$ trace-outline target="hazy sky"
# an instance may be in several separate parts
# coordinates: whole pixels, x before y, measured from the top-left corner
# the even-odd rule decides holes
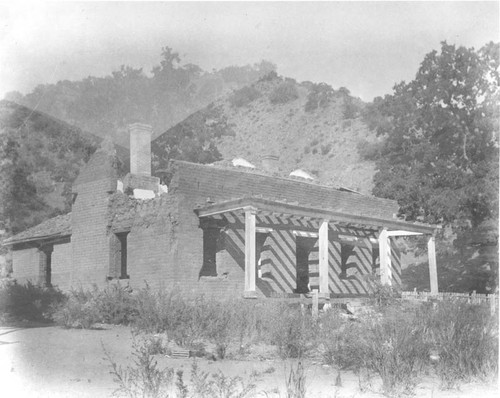
[[[179,52],[184,63],[194,63],[206,70],[232,65],[252,64],[264,59],[277,63],[279,74],[303,81],[325,82],[336,88],[344,85],[355,95],[367,101],[390,92],[394,83],[413,78],[425,54],[440,47],[441,41],[478,48],[487,42],[499,40],[499,2],[208,2],[68,2],[19,4],[15,1],[0,4],[0,99],[9,91],[17,90],[25,94],[39,84],[56,82],[64,79],[75,80],[91,75],[104,77],[123,64],[143,68],[147,72],[160,61],[161,46],[168,46]]]

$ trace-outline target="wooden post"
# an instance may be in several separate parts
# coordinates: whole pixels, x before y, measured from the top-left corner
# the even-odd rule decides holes
[[[490,294],[489,296],[488,294],[490,307],[490,312],[491,316],[494,316],[496,312],[496,295],[494,294]]]
[[[391,255],[390,241],[388,235],[388,231],[384,228],[379,235],[379,247],[381,283],[384,285],[391,285],[392,283]]]
[[[329,251],[328,253],[329,245],[329,238],[328,234],[329,226],[329,220],[323,220],[320,225],[319,230],[319,272],[319,294],[325,298],[329,298]]]
[[[430,283],[430,289],[432,295],[438,295],[438,285],[437,268],[435,250],[435,240],[434,236],[431,236],[428,241],[428,261],[429,265]]]
[[[244,297],[251,298],[256,298],[256,209],[252,207],[244,207],[245,215],[245,286]]]
[[[312,292],[312,316],[313,320],[317,320],[318,316],[319,308],[319,306],[318,289],[313,289]]]

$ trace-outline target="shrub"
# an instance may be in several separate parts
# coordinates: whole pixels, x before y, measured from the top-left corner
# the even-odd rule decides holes
[[[97,303],[97,308],[99,315],[100,321],[109,324],[128,324],[136,317],[137,313],[132,295],[132,291],[129,287],[120,286],[120,284],[112,284],[114,285],[109,285],[101,291],[97,292],[97,296],[95,300]]]
[[[438,353],[439,359],[436,366],[437,373],[444,388],[451,388],[463,381],[469,381],[475,377],[485,378],[498,374],[498,317],[490,315],[488,305],[473,305],[457,302],[438,302],[435,308],[431,307],[427,308],[421,316],[427,333],[425,335],[429,346]]]
[[[85,291],[81,289],[71,291],[67,300],[56,308],[53,314],[53,320],[60,326],[67,328],[79,328],[88,329],[92,327],[95,323],[101,320],[98,308],[99,303],[98,301],[97,288],[92,291]]]
[[[14,280],[10,280],[0,286],[0,313],[4,314],[5,320],[11,319],[16,320],[36,321],[47,322],[51,320],[52,308],[65,300],[65,296],[61,291],[56,288],[48,287],[42,287],[29,282],[24,285],[20,285]]]
[[[314,329],[314,324],[310,314],[304,314],[299,308],[295,307],[285,306],[277,318],[273,321],[275,326],[272,335],[272,340],[273,344],[277,345],[279,354],[281,358],[302,358],[309,350],[313,343]]]
[[[365,366],[379,374],[382,380],[384,392],[388,395],[398,395],[402,393],[412,393],[416,385],[417,379],[427,358],[427,351],[422,334],[422,330],[416,328],[413,316],[398,315],[393,317],[387,316],[381,319],[368,321],[364,325],[366,332],[361,334],[360,339],[361,348],[360,352],[362,360]]]
[[[324,155],[328,154],[331,150],[332,149],[332,145],[330,142],[329,144],[323,145],[321,147],[321,154]]]
[[[313,84],[310,89],[305,106],[304,108],[306,112],[311,112],[319,108],[325,108],[331,101],[334,95],[334,91],[332,87],[324,83],[318,84]]]
[[[382,141],[378,142],[370,142],[365,139],[358,141],[357,150],[361,158],[365,160],[378,160],[382,155],[384,147],[384,143]]]
[[[319,339],[322,345],[323,361],[329,365],[335,365],[342,369],[353,369],[357,371],[362,365],[362,358],[360,346],[357,341],[359,334],[363,332],[359,323],[353,323],[341,317],[339,311],[331,310],[321,317],[320,322]]]
[[[229,99],[229,101],[233,107],[242,107],[247,105],[253,101],[261,96],[260,91],[255,88],[256,87],[247,86],[235,91]]]
[[[294,100],[298,98],[298,91],[294,83],[289,81],[285,81],[277,86],[269,95],[270,102],[273,104],[283,104]]]

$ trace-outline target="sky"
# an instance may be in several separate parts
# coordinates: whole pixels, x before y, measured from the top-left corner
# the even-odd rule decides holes
[[[302,81],[325,82],[336,88],[347,87],[353,95],[370,102],[374,97],[391,93],[395,83],[413,79],[425,55],[434,49],[439,50],[441,41],[478,49],[489,41],[499,42],[499,2],[451,2],[382,2],[378,1],[362,2],[129,2],[4,2],[0,2],[0,97],[13,90],[26,94],[39,84],[55,83],[60,80],[79,80],[88,76],[105,76],[125,64],[148,72],[160,62],[161,48],[167,45],[180,54],[183,63],[194,63],[208,71],[232,65],[255,64],[264,58],[278,65],[278,74]]]

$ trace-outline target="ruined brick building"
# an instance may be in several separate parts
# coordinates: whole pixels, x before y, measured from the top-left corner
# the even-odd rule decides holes
[[[28,280],[57,286],[64,290],[74,287],[104,286],[111,281],[119,279],[133,287],[143,287],[145,282],[155,289],[177,286],[187,292],[250,297],[286,296],[318,289],[321,297],[332,297],[367,294],[370,287],[368,275],[377,275],[384,284],[399,284],[401,273],[400,255],[392,242],[395,236],[428,234],[429,262],[432,292],[437,292],[437,278],[434,248],[434,226],[405,222],[397,219],[398,206],[396,202],[320,185],[303,178],[306,174],[298,172],[298,177],[283,178],[272,175],[272,158],[265,159],[262,166],[256,167],[240,159],[208,165],[176,161],[171,162],[172,176],[167,188],[161,184],[159,178],[151,176],[151,127],[141,124],[130,125],[131,143],[130,172],[120,182],[116,156],[108,150],[99,149],[81,171],[73,186],[73,204],[71,213],[53,218],[8,239],[4,244],[12,247],[13,275],[19,282]]]

